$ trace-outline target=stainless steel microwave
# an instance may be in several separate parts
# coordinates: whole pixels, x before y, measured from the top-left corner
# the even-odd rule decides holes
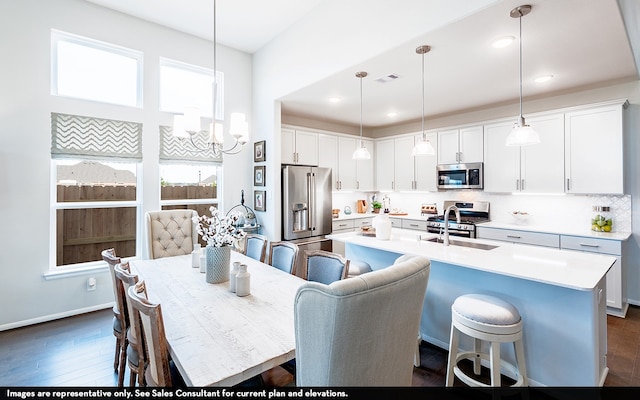
[[[468,163],[466,164],[441,164],[436,167],[438,187],[439,190],[457,189],[483,189],[483,163]]]

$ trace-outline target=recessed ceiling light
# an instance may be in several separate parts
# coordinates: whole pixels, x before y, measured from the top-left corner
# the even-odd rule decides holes
[[[329,100],[329,102],[333,103],[337,103],[341,102],[341,98],[339,97],[330,97]]]
[[[492,43],[492,47],[497,48],[502,48],[508,46],[514,41],[515,41],[515,37],[513,36],[507,36],[496,39]]]
[[[553,75],[550,74],[548,75],[541,76],[533,80],[537,83],[542,83],[547,82],[553,78]]]
[[[391,117],[395,117],[397,116],[397,112],[389,112],[388,111],[387,116],[393,118]]]

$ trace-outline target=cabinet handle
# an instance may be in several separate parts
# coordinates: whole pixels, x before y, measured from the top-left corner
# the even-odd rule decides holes
[[[507,235],[507,238],[517,239],[521,239],[521,236],[511,235]]]
[[[520,180],[518,179],[516,179],[516,190],[519,191],[520,189]]]
[[[599,248],[600,246],[596,244],[590,244],[584,243],[580,243],[580,246],[592,248]]]
[[[521,179],[521,190],[524,191],[525,189],[525,180],[523,179]]]
[[[417,224],[409,224],[409,226],[414,227],[419,227],[419,225]]]
[[[356,189],[359,189],[359,181],[356,181]]]
[[[566,182],[567,181],[566,189],[569,191],[570,189],[570,178],[567,178]]]
[[[462,152],[458,152],[457,155],[458,162],[462,162]]]
[[[345,227],[348,225],[346,224],[339,224],[339,227]]]
[[[392,186],[391,184],[392,190],[395,190],[395,183],[396,182],[392,181]]]

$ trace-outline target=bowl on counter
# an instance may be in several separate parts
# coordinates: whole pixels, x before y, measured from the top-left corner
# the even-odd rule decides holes
[[[524,225],[528,223],[530,215],[528,212],[524,211],[512,211],[511,214],[514,219],[516,224],[520,225]]]

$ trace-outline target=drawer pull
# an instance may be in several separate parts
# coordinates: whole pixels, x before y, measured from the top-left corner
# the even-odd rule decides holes
[[[508,238],[517,239],[521,239],[521,236],[511,235],[507,235]]]
[[[339,227],[345,227],[349,225],[346,224],[339,224]]]
[[[414,227],[419,227],[419,225],[417,224],[409,224],[409,226]]]
[[[580,246],[594,248],[596,248],[601,247],[599,245],[595,244],[580,243]]]

